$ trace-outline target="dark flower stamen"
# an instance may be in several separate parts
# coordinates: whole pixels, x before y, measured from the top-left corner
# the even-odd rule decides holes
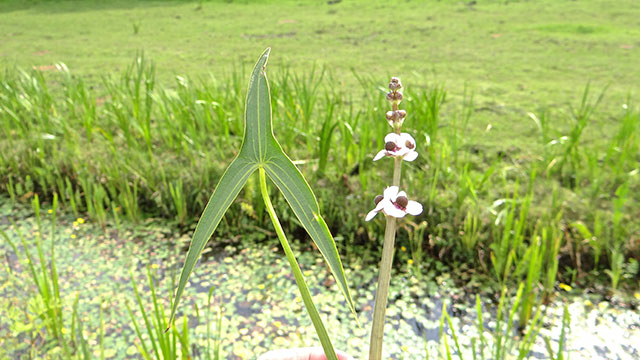
[[[399,196],[398,198],[397,196],[396,203],[395,201],[396,206],[402,210],[405,210],[407,205],[408,205],[408,198],[404,196]]]
[[[383,200],[385,198],[381,195],[378,195],[374,198],[374,202],[376,206],[377,206],[379,202]]]
[[[385,145],[385,150],[390,151],[394,151],[397,147],[395,143],[393,142],[387,142]]]

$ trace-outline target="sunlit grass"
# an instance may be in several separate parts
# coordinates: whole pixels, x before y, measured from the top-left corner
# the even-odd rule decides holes
[[[408,87],[404,100],[422,156],[405,172],[405,182],[427,206],[419,221],[426,220],[428,226],[411,239],[412,256],[419,270],[424,256],[471,260],[475,267],[505,282],[506,276],[525,279],[533,245],[541,242],[542,269],[558,269],[561,280],[569,284],[583,279],[590,270],[607,271],[614,288],[630,274],[634,261],[624,257],[638,250],[630,240],[640,231],[630,215],[637,210],[640,112],[631,98],[609,127],[600,128],[596,109],[607,93],[586,88],[576,105],[565,113],[546,109],[528,114],[539,131],[533,136],[523,136],[522,145],[532,150],[518,153],[485,151],[482,139],[468,138],[466,130],[477,111],[470,95],[459,107],[446,100],[446,90],[439,86],[424,89]],[[178,76],[175,88],[156,85],[154,67],[141,56],[119,77],[104,78],[101,90],[92,89],[82,78],[71,76],[61,64],[58,82],[49,82],[37,71],[7,73],[1,78],[0,109],[2,141],[0,145],[0,188],[18,203],[38,193],[47,199],[57,192],[62,207],[80,217],[82,213],[104,226],[111,218],[117,225],[122,221],[139,222],[148,217],[164,217],[178,226],[189,226],[201,212],[227,161],[240,143],[244,102],[242,72],[224,80],[213,78],[200,82]],[[275,133],[315,189],[328,223],[336,235],[351,241],[338,243],[340,252],[359,255],[357,261],[375,261],[352,247],[361,240],[373,247],[381,224],[363,224],[361,216],[369,207],[368,199],[380,192],[386,164],[375,170],[370,158],[383,145],[372,139],[383,139],[388,129],[379,109],[383,109],[384,95],[370,79],[360,78],[362,89],[371,94],[355,99],[356,89],[326,88],[334,77],[331,72],[297,75],[284,68],[270,71]],[[250,179],[239,200],[242,206],[230,208],[236,215],[221,224],[222,233],[231,232],[249,217],[265,217],[255,179]],[[555,270],[537,279],[546,283],[545,298],[551,296],[556,277]],[[284,209],[283,221],[290,231],[297,227]],[[584,134],[601,132],[599,141],[587,140]],[[562,265],[553,265],[558,258],[551,249],[561,249]],[[449,107],[465,109],[461,111],[446,111]]]

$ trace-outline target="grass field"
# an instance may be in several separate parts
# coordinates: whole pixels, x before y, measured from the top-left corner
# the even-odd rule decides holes
[[[378,263],[383,222],[364,222],[364,216],[389,179],[390,161],[371,162],[374,154],[384,146],[383,137],[390,131],[383,114],[390,108],[383,95],[390,75],[401,76],[406,92],[401,107],[409,113],[404,129],[417,139],[418,159],[404,167],[403,186],[426,206],[423,215],[402,221],[397,241],[396,270],[432,280],[446,277],[476,295],[482,289],[520,288],[521,302],[508,312],[510,320],[516,313],[520,332],[537,319],[534,315],[562,291],[577,287],[628,304],[637,302],[640,271],[640,94],[640,3],[596,1],[424,1],[191,2],[14,1],[0,2],[0,73],[0,196],[10,209],[21,209],[38,195],[45,210],[56,197],[64,215],[85,219],[113,240],[132,226],[161,226],[189,235],[213,188],[241,142],[248,70],[265,47],[273,47],[268,68],[275,135],[311,184],[347,268],[364,268]],[[268,244],[273,236],[255,178],[251,178],[210,242],[215,248],[246,243]],[[311,250],[301,226],[281,196],[273,199],[285,228],[301,249]]]
[[[273,72],[283,63],[295,71],[305,70],[315,64],[332,70],[339,84],[357,85],[351,70],[378,78],[393,74],[401,76],[409,86],[443,83],[451,93],[460,96],[465,86],[476,93],[479,104],[501,114],[491,121],[504,125],[522,117],[522,111],[534,111],[541,105],[564,106],[578,97],[589,80],[597,90],[609,84],[608,109],[617,111],[628,95],[638,91],[640,69],[634,60],[640,58],[640,4],[632,0],[618,1],[614,7],[609,1],[478,1],[473,5],[460,1],[345,1],[330,5],[325,1],[108,1],[9,1],[0,3],[0,11],[3,15],[0,32],[5,35],[0,46],[0,62],[6,65],[46,67],[63,61],[73,73],[95,79],[123,70],[140,49],[156,64],[161,81],[171,82],[175,75],[201,76],[211,73],[218,76],[244,63],[253,64],[254,54],[269,46],[274,49]]]
[[[335,230],[342,236],[354,236],[360,221],[344,212],[346,206],[331,195],[351,175],[351,184],[366,198],[379,190],[381,173],[370,167],[370,156],[380,147],[379,140],[387,130],[381,118],[386,106],[379,91],[390,74],[401,76],[407,89],[408,128],[420,139],[431,135],[428,159],[417,161],[419,172],[406,179],[421,197],[431,199],[430,233],[450,237],[470,226],[485,237],[493,218],[509,209],[494,206],[499,199],[509,199],[520,182],[520,197],[528,187],[532,201],[529,233],[533,234],[536,220],[557,211],[565,223],[583,222],[591,234],[606,223],[624,225],[633,245],[637,224],[632,220],[636,185],[638,108],[634,100],[640,81],[640,70],[633,59],[640,55],[640,5],[631,1],[612,7],[606,2],[537,1],[533,2],[344,2],[330,5],[324,2],[140,2],[8,1],[0,4],[4,16],[0,31],[8,35],[0,45],[3,73],[2,111],[4,135],[1,176],[9,195],[16,199],[34,190],[62,193],[63,205],[84,212],[104,224],[107,217],[119,215],[135,222],[148,215],[174,217],[182,224],[200,211],[223,166],[239,140],[247,64],[266,46],[274,47],[270,66],[276,134],[319,190],[320,202],[325,202]],[[249,188],[246,203],[260,209],[260,200]],[[69,73],[56,71],[57,63],[66,63]],[[366,211],[366,202],[358,196],[358,211]],[[628,189],[615,206],[611,197]],[[35,74],[14,71],[34,67]],[[478,239],[465,239],[470,250]],[[131,62],[144,50],[142,62]]]

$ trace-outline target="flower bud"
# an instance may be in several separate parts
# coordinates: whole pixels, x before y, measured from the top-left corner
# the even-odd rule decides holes
[[[394,101],[394,92],[388,92],[386,95],[386,99],[391,102],[392,101]]]
[[[396,120],[398,115],[396,111],[388,111],[386,114],[386,119],[389,121],[394,121]]]
[[[389,89],[393,91],[396,91],[402,88],[402,85],[399,78],[395,77],[392,77],[389,84]]]
[[[396,204],[405,209],[408,204],[408,198],[404,196],[400,196],[396,198]]]
[[[397,112],[400,119],[404,119],[405,118],[407,114],[405,110],[398,110]]]
[[[381,195],[377,195],[374,199],[374,204],[377,205],[379,205],[377,204],[385,198]]]
[[[397,91],[391,91],[386,94],[386,99],[391,102],[399,102],[402,100],[403,96],[401,92]]]

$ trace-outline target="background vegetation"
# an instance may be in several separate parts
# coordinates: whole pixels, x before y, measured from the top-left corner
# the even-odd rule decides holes
[[[151,221],[189,234],[219,177],[240,145],[247,74],[255,55],[268,46],[274,47],[269,69],[276,136],[312,185],[347,266],[366,266],[378,262],[383,222],[363,223],[363,217],[386,184],[382,180],[391,163],[373,167],[371,160],[389,129],[383,116],[388,107],[383,95],[389,75],[400,76],[406,89],[402,106],[408,113],[405,127],[417,139],[420,156],[403,175],[405,187],[426,206],[423,215],[405,221],[398,240],[398,264],[420,274],[442,275],[456,268],[455,282],[475,289],[485,284],[524,284],[518,314],[523,328],[535,315],[537,304],[551,300],[559,283],[592,288],[607,296],[613,289],[638,289],[640,250],[639,196],[640,110],[637,99],[640,70],[635,59],[640,58],[640,6],[637,2],[575,1],[381,2],[142,2],[8,1],[0,3],[0,33],[7,34],[0,47],[0,190],[12,204],[29,203],[36,193],[49,204],[57,193],[60,209],[77,217],[86,217],[108,232]],[[251,180],[211,241],[213,247],[269,240],[271,236],[255,178]],[[297,234],[301,247],[309,246],[295,218],[280,198],[275,204],[289,233]]]

